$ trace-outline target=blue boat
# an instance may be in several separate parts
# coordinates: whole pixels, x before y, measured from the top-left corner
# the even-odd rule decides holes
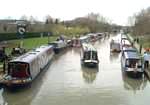
[[[136,52],[133,50],[129,51],[125,51],[122,56],[121,60],[123,72],[125,72],[128,76],[136,78],[138,78],[142,77],[142,76],[144,72],[143,66],[142,65],[142,61],[140,57],[137,52]]]

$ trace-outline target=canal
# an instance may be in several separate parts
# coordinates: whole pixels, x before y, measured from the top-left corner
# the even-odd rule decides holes
[[[15,91],[11,91],[5,88],[0,88],[0,105],[149,105],[150,101],[149,99],[150,95],[150,86],[149,82],[146,77],[142,79],[136,80],[129,78],[123,74],[121,69],[120,54],[110,54],[110,49],[109,45],[111,38],[120,37],[116,35],[113,35],[108,38],[102,39],[94,43],[92,43],[98,51],[99,61],[100,59],[99,68],[97,69],[90,69],[81,67],[80,60],[80,48],[70,48],[54,57],[53,61],[48,68],[43,71],[33,82],[31,86],[21,89]]]

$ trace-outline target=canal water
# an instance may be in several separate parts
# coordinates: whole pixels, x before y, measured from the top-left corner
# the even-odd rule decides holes
[[[150,95],[150,87],[149,80],[146,78],[136,80],[129,78],[123,74],[121,69],[120,54],[111,54],[109,45],[111,38],[117,38],[117,35],[113,35],[109,38],[105,38],[98,41],[92,44],[97,48],[98,52],[98,56],[100,61],[98,69],[92,69],[81,67],[80,60],[80,48],[69,48],[65,51],[55,56],[49,67],[42,72],[31,85],[31,86],[13,91],[11,91],[5,88],[0,88],[0,105],[149,105],[150,101],[149,99]]]

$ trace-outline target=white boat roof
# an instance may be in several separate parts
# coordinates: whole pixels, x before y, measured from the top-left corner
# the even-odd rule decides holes
[[[122,44],[129,45],[131,45],[130,41],[125,39],[126,40],[122,40]]]
[[[127,36],[125,35],[121,35],[121,39],[127,39]]]
[[[91,33],[87,34],[87,36],[92,36],[96,34],[94,33]]]
[[[120,41],[117,39],[112,39],[111,42],[111,44],[120,44]]]
[[[35,49],[33,49],[33,50],[28,52],[23,55],[16,58],[10,61],[11,62],[23,62],[30,63],[39,55],[47,50],[51,48],[53,48],[53,46],[51,45],[44,45],[39,47]]]
[[[91,44],[83,43],[82,46],[83,50],[86,51],[97,51]]]
[[[137,50],[135,48],[131,47],[123,47],[123,51],[126,52],[137,52]]]
[[[95,33],[98,35],[104,35],[104,33]]]
[[[83,36],[79,38],[81,39],[79,40],[83,40],[89,38],[89,36]]]
[[[125,58],[128,59],[140,59],[140,57],[137,52],[125,52],[124,55],[125,53]]]

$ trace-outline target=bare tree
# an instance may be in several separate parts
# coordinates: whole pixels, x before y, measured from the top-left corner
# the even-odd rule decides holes
[[[150,23],[150,7],[146,9],[142,9],[134,18],[135,18],[135,23],[133,29],[134,34],[142,35],[149,34],[150,34],[150,29],[149,31]]]
[[[28,20],[28,17],[25,15],[24,15],[20,17],[20,20]]]
[[[45,18],[45,24],[53,24],[54,19],[49,15],[48,14]]]

